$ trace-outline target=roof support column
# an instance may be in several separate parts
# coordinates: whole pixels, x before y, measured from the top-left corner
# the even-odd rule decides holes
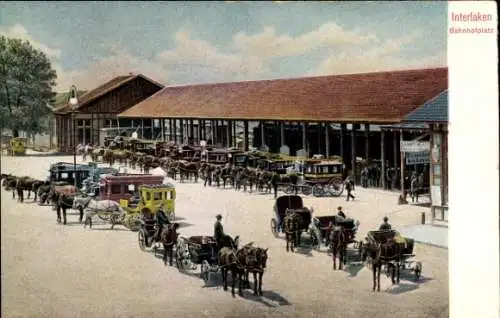
[[[144,139],[144,119],[141,118],[141,139]]]
[[[371,163],[370,148],[370,126],[369,124],[365,124],[365,155],[366,163],[369,164]]]
[[[161,140],[164,141],[166,140],[165,134],[165,130],[166,120],[162,118],[161,120],[160,118],[161,132],[161,136],[162,136]]]
[[[285,122],[281,121],[279,122],[280,130],[280,146],[282,147],[286,145],[284,123]]]
[[[233,121],[232,126],[232,144],[235,148],[236,147],[238,146],[237,139],[237,131],[236,127],[237,125],[237,121]]]
[[[381,172],[379,177],[380,179],[381,184],[378,185],[381,186],[384,190],[386,187],[386,167],[385,148],[385,131],[381,129],[381,135],[380,133],[381,138],[380,142],[381,154]]]
[[[172,135],[172,120],[170,117],[168,120],[168,125],[169,137],[169,141],[172,141],[173,137],[172,139],[173,136]]]
[[[243,121],[244,129],[244,151],[248,151],[249,149],[249,136],[248,132],[249,128],[248,121],[246,120]]]
[[[151,118],[150,121],[151,138],[152,140],[156,140],[155,132],[154,127],[155,129],[154,125],[155,127],[154,123],[155,125],[155,119]]]
[[[392,167],[395,169],[397,168],[398,162],[398,152],[397,141],[398,141],[397,137],[397,132],[395,129],[393,132],[393,163]]]
[[[323,154],[322,149],[322,139],[321,137],[322,133],[322,129],[323,125],[322,122],[317,122],[317,150],[318,154]]]
[[[194,131],[194,120],[190,119],[189,122],[189,126],[190,134],[189,132],[190,136],[189,136],[191,139],[191,141],[194,145],[194,138],[195,140]]]
[[[260,144],[263,149],[265,145],[265,137],[264,133],[265,133],[264,125],[264,121],[260,121],[260,134],[261,140]]]
[[[325,123],[325,155],[327,158],[330,157],[330,144],[329,131],[330,125],[329,123]]]
[[[199,118],[197,121],[198,128],[197,131],[197,139],[198,139],[197,143],[198,145],[203,138],[202,137],[202,126],[201,124],[202,122]]]
[[[353,181],[353,182],[357,183],[356,166],[356,132],[357,124],[352,124],[351,133],[351,167],[352,171],[351,173]]]
[[[205,120],[201,120],[202,134],[202,140],[206,140],[206,122]]]
[[[215,124],[214,120],[210,120],[210,131],[211,141],[212,145],[214,145],[216,140],[215,137]]]
[[[184,144],[184,120],[182,119],[179,120],[180,136],[180,144]]]
[[[177,134],[176,123],[176,119],[171,119],[172,123],[171,129],[172,139],[171,139],[176,145],[177,141]]]
[[[230,120],[226,120],[226,139],[225,141],[226,147],[231,147],[231,130],[232,132],[231,126],[232,122]]]
[[[340,127],[340,157],[341,157],[344,164],[345,167],[345,154],[344,149],[345,147],[344,138],[346,134],[346,124],[341,124]]]
[[[404,179],[405,175],[405,165],[404,154],[401,150],[400,153],[400,185],[401,193],[406,200],[405,193]],[[402,129],[399,131],[400,135],[400,144],[402,144],[403,138],[403,131]]]
[[[307,147],[307,130],[308,126],[307,122],[303,122],[302,125],[302,148],[307,155],[305,156],[308,157],[309,157]]]
[[[215,144],[219,144],[219,122],[220,121],[216,120],[214,122],[214,134],[213,132],[214,140]]]

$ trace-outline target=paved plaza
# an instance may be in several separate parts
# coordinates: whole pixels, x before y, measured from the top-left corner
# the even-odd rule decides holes
[[[268,267],[264,276],[263,297],[257,299],[247,291],[244,298],[236,297],[216,286],[206,286],[199,276],[180,273],[175,267],[165,267],[162,261],[150,253],[141,252],[138,245],[137,234],[120,227],[110,231],[108,225],[97,225],[91,230],[80,225],[76,214],[69,214],[69,224],[65,226],[56,223],[55,213],[49,206],[40,206],[28,200],[22,204],[12,199],[12,194],[2,189],[1,197],[2,253],[2,317],[13,317],[218,317],[448,317],[448,250],[422,244],[415,245],[415,259],[423,263],[423,279],[416,283],[407,275],[402,275],[401,285],[392,286],[389,279],[383,275],[381,280],[382,292],[372,293],[371,271],[354,263],[342,271],[333,271],[331,257],[324,251],[313,251],[303,247],[294,253],[286,253],[284,239],[272,236],[270,225],[274,200],[271,195],[239,192],[230,189],[204,188],[201,182],[177,184],[176,214],[181,224],[179,231],[182,236],[212,234],[215,214],[223,215],[224,230],[231,235],[240,235],[242,244],[253,241],[255,245],[269,248]],[[357,239],[362,239],[369,230],[376,229],[384,216],[388,216],[392,225],[398,230],[419,224],[421,212],[430,209],[408,205],[397,205],[397,193],[359,188],[355,190],[356,201],[346,203],[345,198],[324,198],[304,197],[305,206],[313,206],[317,215],[333,214],[339,204],[343,206],[347,215],[361,221]],[[61,161],[72,162],[72,157],[3,157],[1,159],[1,172],[30,176],[41,179],[47,176],[50,163]]]

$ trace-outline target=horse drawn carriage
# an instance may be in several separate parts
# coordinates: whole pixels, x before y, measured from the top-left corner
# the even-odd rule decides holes
[[[75,182],[76,177],[76,184],[78,188],[82,188],[83,181],[89,177],[94,169],[94,167],[90,165],[84,164],[78,164],[62,162],[58,162],[50,165],[49,172],[50,173],[48,178],[51,183],[62,182],[73,185]]]
[[[399,282],[399,273],[400,269],[407,269],[413,274],[416,281],[421,277],[422,271],[422,263],[419,261],[410,260],[416,256],[413,252],[414,246],[414,239],[401,236],[396,230],[378,230],[376,231],[369,231],[365,239],[362,250],[363,258],[369,255],[372,259],[372,266],[375,272],[377,264],[380,267],[385,264],[387,270],[391,267],[396,271],[398,276],[397,278]],[[394,271],[393,273],[393,283],[394,281]]]
[[[8,154],[12,156],[22,156],[26,155],[26,146],[27,138],[17,137],[13,138],[11,138],[8,144],[7,149]]]
[[[312,207],[311,209],[304,207],[302,198],[297,195],[285,195],[277,198],[275,204],[273,208],[274,209],[275,217],[271,219],[271,230],[274,235],[278,236],[280,232],[284,232],[284,225],[283,223],[287,213],[295,213],[299,216],[298,227],[299,234],[298,235],[300,241],[300,236],[302,232],[307,231],[311,222],[312,216]]]
[[[345,219],[337,215],[330,215],[328,216],[317,216],[313,217],[309,227],[309,232],[311,236],[312,243],[314,247],[319,248],[321,247],[321,244],[329,245],[329,237],[330,233],[334,226],[338,226],[342,228],[349,236],[349,241],[346,243],[349,244],[354,243],[354,248],[359,249],[363,243],[360,241],[356,241],[355,238],[360,222],[356,220],[349,218]]]
[[[317,197],[328,196],[334,196],[336,197],[341,195],[343,191],[343,164],[341,160],[335,159],[309,159],[304,162],[303,175],[303,186],[309,186],[313,195]]]
[[[192,236],[188,238],[179,237],[176,249],[176,260],[179,271],[186,270],[195,270],[199,264],[200,266],[200,274],[201,278],[207,281],[211,272],[217,272],[219,269],[218,263],[217,246],[213,237],[207,236]]]
[[[175,218],[175,202],[176,194],[175,187],[170,184],[156,184],[154,185],[139,185],[137,190],[139,197],[135,199],[120,199],[120,204],[127,212],[134,213],[139,213],[146,208],[152,213],[153,217],[161,207],[171,221]],[[135,185],[131,184],[129,190],[135,191]]]

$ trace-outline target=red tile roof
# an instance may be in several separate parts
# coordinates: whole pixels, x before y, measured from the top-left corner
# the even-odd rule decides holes
[[[448,68],[440,68],[329,76],[210,84],[170,87],[165,88],[119,115],[121,117],[214,119],[315,121],[391,123],[398,122],[407,114],[423,104],[428,100],[448,88]]]
[[[118,76],[103,84],[92,90],[88,91],[80,96],[78,96],[78,100],[77,109],[81,108],[87,105],[98,98],[122,86],[128,82],[139,77],[151,82],[161,87],[164,86],[152,80],[141,74],[133,75],[135,74],[129,74],[131,75]],[[55,113],[60,113],[62,114],[70,112],[70,107],[69,102],[67,104],[55,110]]]

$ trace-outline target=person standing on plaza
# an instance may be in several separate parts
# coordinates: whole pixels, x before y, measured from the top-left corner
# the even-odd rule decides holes
[[[416,171],[413,171],[410,182],[410,188],[412,203],[415,202],[415,198],[418,203],[418,181],[416,173]]]
[[[361,181],[363,189],[368,187],[368,183],[369,173],[367,166],[366,168],[365,166],[361,172]]]
[[[349,201],[350,197],[353,201],[355,198],[355,197],[352,193],[353,190],[354,192],[354,183],[350,178],[349,176],[345,179],[344,184],[345,188],[347,192],[347,196],[346,201]]]

